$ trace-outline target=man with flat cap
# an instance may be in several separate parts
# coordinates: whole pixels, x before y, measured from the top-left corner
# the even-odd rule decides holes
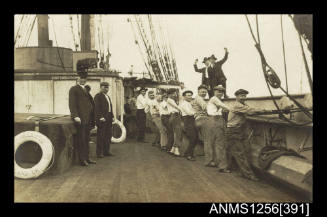
[[[69,93],[69,106],[71,117],[73,120],[77,130],[75,142],[76,140],[78,155],[79,159],[82,166],[88,166],[89,164],[93,164],[97,163],[89,158],[89,151],[90,131],[92,127],[93,129],[94,118],[93,105],[88,93],[85,88],[85,84],[87,80],[87,72],[83,71],[78,71],[79,78],[76,85],[70,88]]]
[[[249,92],[243,89],[240,89],[235,92],[236,100],[234,104],[231,107],[228,117],[228,121],[227,125],[226,134],[228,145],[229,153],[235,160],[243,176],[254,181],[258,180],[254,174],[253,170],[252,170],[246,154],[245,143],[248,136],[245,134],[246,130],[245,131],[246,123],[246,115],[260,114],[262,112],[272,111],[270,110],[250,108],[245,102],[246,97]]]
[[[229,173],[227,157],[226,149],[225,132],[225,122],[222,116],[223,110],[229,110],[229,107],[222,102],[221,99],[224,93],[224,86],[220,85],[213,88],[214,92],[214,96],[209,100],[207,107],[207,112],[209,117],[207,123],[209,129],[208,132],[208,143],[204,143],[205,160],[205,164],[212,167],[216,166],[219,168],[219,172],[224,172]]]
[[[110,146],[112,135],[112,124],[114,121],[114,117],[113,113],[111,100],[107,93],[108,93],[109,89],[109,83],[107,82],[101,82],[100,85],[100,92],[96,94],[94,98],[95,106],[95,119],[97,127],[97,144],[96,153],[98,158],[101,158],[105,156],[112,156],[114,155],[110,153]]]
[[[139,94],[136,100],[136,105],[137,109],[136,113],[136,117],[138,128],[138,130],[137,141],[142,142],[146,142],[144,141],[145,137],[146,119],[146,115],[145,110],[147,103],[146,97],[145,97],[147,89],[143,87],[141,87],[139,91]]]
[[[209,58],[205,57],[204,58],[202,62],[203,64],[204,62],[205,67],[199,69],[197,66],[198,60],[198,59],[195,60],[194,67],[195,72],[203,73],[202,74],[202,80],[201,84],[203,85],[207,85],[205,86],[210,87],[209,77],[208,70],[209,65],[210,67],[210,62]],[[213,94],[210,91],[210,96],[211,98]]]
[[[206,146],[208,146],[208,137],[207,133],[208,127],[207,123],[208,119],[207,108],[207,101],[205,100],[208,90],[206,85],[200,85],[198,88],[198,94],[191,103],[193,108],[195,111],[194,117],[195,119],[195,124],[197,128],[198,132],[198,137],[203,143],[204,145],[206,142]]]
[[[209,57],[210,65],[208,68],[209,80],[211,88],[212,88],[218,85],[222,85],[225,88],[224,93],[224,98],[228,98],[228,96],[226,94],[226,81],[227,79],[222,69],[222,65],[225,63],[228,58],[228,56],[229,52],[228,52],[227,48],[224,48],[225,52],[224,58],[219,61],[215,61],[218,59],[213,55],[212,55]]]

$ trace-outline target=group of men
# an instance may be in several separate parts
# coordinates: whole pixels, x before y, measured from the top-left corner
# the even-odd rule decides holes
[[[70,88],[69,93],[69,106],[71,117],[74,122],[77,131],[75,139],[79,159],[81,166],[87,166],[90,164],[96,164],[96,161],[89,159],[89,153],[90,131],[96,127],[97,127],[97,132],[96,153],[98,158],[102,158],[106,156],[114,156],[110,152],[110,145],[112,133],[112,124],[115,120],[112,109],[112,105],[110,97],[107,94],[109,90],[109,82],[100,82],[100,91],[93,98],[90,93],[91,87],[86,85],[87,77],[87,72],[82,71],[77,74],[79,74],[79,78],[76,85]]]
[[[148,97],[146,97],[147,88],[141,88],[140,93],[136,101],[137,109],[137,123],[139,128],[138,135],[138,141],[144,141],[145,121],[148,117],[152,122],[154,126],[150,126],[156,135],[152,144],[160,146],[162,150],[177,156],[181,156],[180,149],[182,144],[183,132],[188,139],[189,143],[183,155],[187,160],[195,161],[194,153],[194,149],[199,140],[203,141],[205,158],[205,166],[212,167],[217,167],[219,172],[226,173],[230,173],[232,159],[234,158],[243,176],[252,180],[256,181],[257,179],[252,170],[247,157],[245,145],[246,140],[245,127],[246,120],[245,116],[248,114],[259,114],[268,110],[252,108],[245,104],[246,95],[250,92],[243,89],[238,89],[235,93],[236,100],[232,106],[228,106],[221,101],[225,93],[225,89],[221,84],[212,88],[213,96],[209,98],[209,102],[205,98],[209,91],[207,85],[201,84],[198,88],[198,94],[193,98],[193,92],[185,89],[182,93],[182,99],[178,101],[178,95],[176,89],[162,90],[156,94],[151,90],[147,92]],[[223,112],[228,112],[228,118],[223,117]]]

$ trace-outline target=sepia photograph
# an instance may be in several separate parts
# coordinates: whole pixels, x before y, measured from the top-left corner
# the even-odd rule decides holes
[[[14,132],[14,203],[284,203],[311,203],[313,199],[313,38],[312,14],[14,14]]]

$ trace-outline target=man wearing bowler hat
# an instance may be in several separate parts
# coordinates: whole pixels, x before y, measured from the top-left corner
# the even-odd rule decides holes
[[[213,55],[212,55],[209,57],[210,65],[208,68],[209,80],[211,88],[212,88],[218,85],[222,85],[225,88],[224,93],[224,98],[228,98],[228,96],[226,94],[226,81],[227,79],[222,69],[222,65],[225,63],[228,58],[228,56],[229,52],[228,52],[227,48],[224,48],[225,52],[224,58],[219,61],[215,61],[218,59]]]
[[[245,134],[246,115],[256,114],[260,114],[262,112],[272,111],[271,110],[259,109],[252,108],[245,104],[246,97],[249,92],[243,89],[240,89],[235,92],[236,100],[234,104],[232,105],[228,116],[228,120],[226,132],[226,136],[228,144],[229,153],[235,160],[243,176],[254,181],[258,180],[254,174],[253,170],[252,170],[246,154],[245,143],[246,139],[249,136]]]
[[[140,87],[142,88],[138,91],[140,92],[136,100],[136,105],[137,109],[136,114],[136,118],[138,126],[138,130],[137,141],[142,142],[146,142],[144,141],[145,137],[146,119],[146,115],[145,110],[147,103],[146,97],[145,97],[147,89],[143,87]]]
[[[78,71],[79,78],[76,85],[70,88],[69,93],[69,106],[71,117],[73,120],[77,131],[75,139],[77,148],[78,154],[79,159],[82,166],[88,166],[89,164],[93,164],[97,163],[89,158],[89,151],[90,131],[93,127],[94,115],[92,102],[85,88],[85,84],[87,80],[87,71]]]
[[[108,93],[109,89],[109,83],[107,82],[101,82],[100,85],[100,92],[96,94],[94,98],[95,104],[95,117],[97,128],[97,146],[96,151],[98,159],[99,158],[101,158],[105,156],[112,156],[114,155],[110,153],[110,146],[112,134],[112,124],[114,121],[114,117],[112,109],[112,105],[111,100],[107,93]]]

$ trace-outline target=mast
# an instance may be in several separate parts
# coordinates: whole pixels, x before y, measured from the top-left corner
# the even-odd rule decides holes
[[[49,40],[49,35],[48,20],[48,16],[47,14],[44,14],[40,15],[35,15],[37,16],[38,28],[38,46],[41,47],[52,47],[52,42],[53,41]]]
[[[94,24],[94,15],[87,14],[83,14],[81,17],[81,51],[86,51],[95,50]]]

